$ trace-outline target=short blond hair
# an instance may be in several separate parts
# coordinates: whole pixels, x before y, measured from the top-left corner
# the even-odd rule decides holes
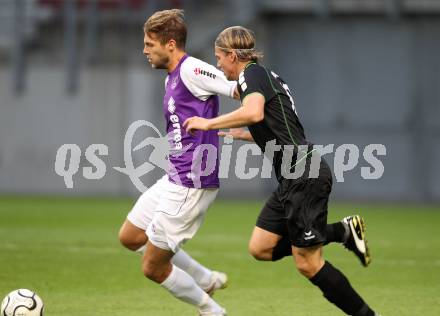
[[[263,54],[255,49],[256,41],[255,37],[254,32],[244,27],[240,26],[233,26],[227,28],[220,33],[215,41],[215,47],[223,51],[228,52],[234,51],[239,59],[243,61],[249,60],[258,61],[263,58]]]
[[[144,32],[147,34],[154,33],[160,41],[162,45],[166,44],[169,40],[174,39],[178,48],[184,49],[186,44],[187,30],[184,15],[184,11],[180,9],[172,9],[170,10],[156,11],[145,23],[144,26]]]

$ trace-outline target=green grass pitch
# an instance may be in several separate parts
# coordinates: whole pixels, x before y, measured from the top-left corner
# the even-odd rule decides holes
[[[173,298],[163,288],[143,278],[140,267],[140,256],[122,248],[117,239],[118,229],[134,201],[126,199],[93,199],[0,197],[0,297],[17,288],[32,288],[44,299],[47,316],[160,316],[165,315],[196,316],[195,309]],[[346,274],[352,284],[371,305],[384,316],[440,315],[440,211],[438,207],[330,204],[329,221],[335,221],[358,210],[367,221],[367,237],[372,250],[373,262],[369,268],[363,268],[355,256],[338,244],[325,247],[325,257]],[[231,286],[215,294],[215,299],[228,309],[228,315],[237,316],[344,315],[325,300],[317,289],[295,271],[291,257],[275,263],[256,261],[247,254],[247,243],[262,202],[250,201],[216,201],[199,233],[184,247],[192,256],[207,266],[228,273]]]

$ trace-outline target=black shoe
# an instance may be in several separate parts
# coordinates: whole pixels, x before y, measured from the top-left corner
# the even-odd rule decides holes
[[[358,215],[354,215],[346,217],[342,220],[342,223],[348,226],[349,234],[347,239],[344,243],[344,246],[349,250],[353,252],[360,260],[363,266],[366,267],[370,264],[371,260],[369,249],[365,236],[366,226],[364,221],[362,217]]]

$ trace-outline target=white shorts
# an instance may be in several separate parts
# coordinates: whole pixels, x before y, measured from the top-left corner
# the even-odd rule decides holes
[[[218,188],[210,189],[201,189],[184,187],[170,182],[167,175],[158,180],[154,185],[141,195],[127,217],[130,222],[141,229],[145,230],[150,242],[161,249],[170,250],[175,253],[185,242],[193,237],[203,222],[205,214],[211,204],[215,199],[218,192]]]

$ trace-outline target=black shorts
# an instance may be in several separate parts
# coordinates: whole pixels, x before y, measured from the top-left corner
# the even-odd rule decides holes
[[[328,205],[329,196],[331,192],[332,184],[332,173],[326,162],[322,162],[318,178],[294,179],[284,179],[279,185],[277,189],[270,197],[261,211],[257,221],[257,226],[265,230],[279,235],[288,237],[294,246],[299,247],[307,247],[326,242],[326,232]]]

